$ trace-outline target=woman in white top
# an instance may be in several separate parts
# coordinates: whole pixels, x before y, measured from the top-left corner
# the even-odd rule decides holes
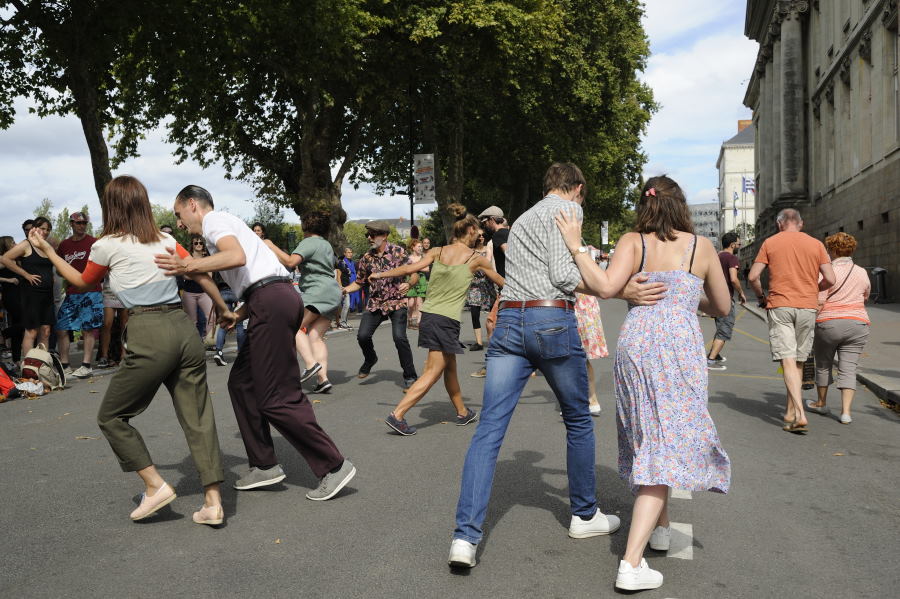
[[[147,408],[161,385],[165,385],[172,396],[174,407],[205,490],[205,503],[193,516],[193,522],[217,526],[225,521],[219,488],[224,476],[211,399],[207,385],[204,347],[180,303],[176,281],[157,267],[153,256],[165,252],[186,256],[187,252],[170,236],[157,230],[145,187],[131,176],[119,176],[108,183],[103,192],[103,211],[104,233],[93,245],[85,272],[79,272],[60,258],[37,230],[28,235],[31,243],[47,255],[61,275],[77,288],[90,287],[109,275],[111,288],[130,312],[126,341],[127,352],[118,371],[113,376],[99,409],[98,423],[124,471],[136,471],[146,486],[140,504],[130,515],[136,521],[150,517],[177,497],[173,488],[164,481],[154,464],[142,436],[129,422]],[[191,275],[213,299],[224,318],[231,315],[208,274]]]

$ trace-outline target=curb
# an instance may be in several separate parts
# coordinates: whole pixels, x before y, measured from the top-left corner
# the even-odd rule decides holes
[[[857,371],[857,380],[875,394],[878,398],[900,406],[900,382],[896,378],[888,377],[868,372]],[[743,308],[764,322],[767,320],[763,309],[744,303]]]
[[[895,378],[883,376],[868,372],[857,372],[857,380],[864,385],[879,398],[900,406],[900,382]]]

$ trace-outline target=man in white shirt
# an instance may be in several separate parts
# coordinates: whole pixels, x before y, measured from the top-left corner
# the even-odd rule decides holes
[[[192,233],[205,236],[210,256],[199,259],[174,255],[157,255],[157,264],[170,275],[218,271],[237,296],[245,302],[235,316],[233,324],[249,317],[251,321],[245,344],[240,350],[229,375],[228,386],[238,424],[248,455],[250,472],[234,484],[237,490],[246,490],[279,483],[286,476],[277,461],[269,428],[270,423],[299,451],[321,483],[306,495],[308,499],[322,501],[333,497],[357,474],[353,464],[344,458],[330,438],[317,423],[311,404],[301,387],[299,366],[295,354],[294,335],[299,328],[303,311],[301,298],[293,289],[288,274],[275,255],[243,221],[228,213],[215,211],[211,194],[201,187],[190,185],[179,191],[173,209],[179,222]]]

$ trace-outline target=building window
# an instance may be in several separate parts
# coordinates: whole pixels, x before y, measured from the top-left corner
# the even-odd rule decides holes
[[[842,226],[840,227],[839,228],[839,232],[844,232],[844,227]]]
[[[862,231],[864,228],[864,222],[865,221],[861,220],[857,222],[858,228],[858,230]]]
[[[885,224],[889,223],[889,212],[884,212],[882,213],[881,214],[881,220],[883,224]]]

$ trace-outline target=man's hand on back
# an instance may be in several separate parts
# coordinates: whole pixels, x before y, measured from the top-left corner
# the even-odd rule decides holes
[[[617,297],[627,300],[630,303],[636,305],[654,305],[664,298],[668,289],[665,283],[659,282],[647,283],[649,276],[645,274],[640,274],[631,278],[623,290]]]

